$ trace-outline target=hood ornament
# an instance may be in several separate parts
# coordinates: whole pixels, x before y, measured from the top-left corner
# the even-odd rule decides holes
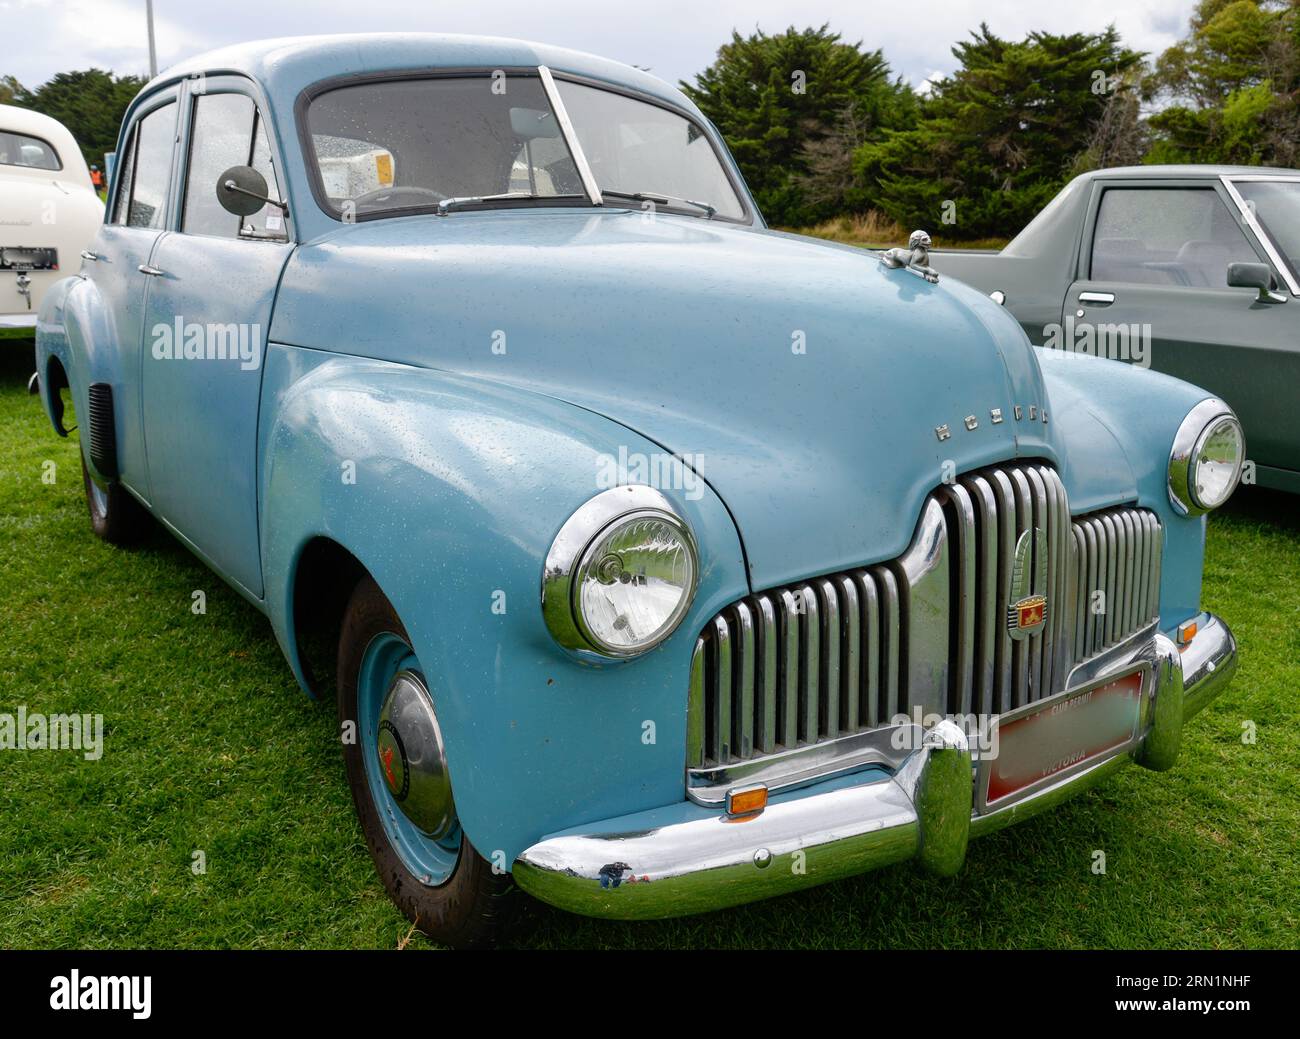
[[[881,262],[886,266],[892,268],[902,268],[910,270],[932,283],[938,283],[939,273],[929,266],[929,250],[931,246],[930,234],[922,230],[916,230],[910,235],[907,248],[893,248],[881,253]]]

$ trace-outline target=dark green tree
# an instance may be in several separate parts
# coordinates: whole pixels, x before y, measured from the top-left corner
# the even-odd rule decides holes
[[[1147,162],[1236,163],[1293,167],[1300,163],[1300,2],[1296,0],[1201,0],[1191,18],[1188,36],[1162,53],[1144,87],[1149,97],[1165,105],[1148,120],[1154,139]]]
[[[851,155],[860,144],[876,138],[884,127],[905,125],[914,102],[910,89],[899,81],[891,82],[889,68],[880,51],[863,51],[861,43],[847,44],[825,26],[768,35],[760,31],[744,38],[734,31],[730,42],[720,48],[715,62],[682,88],[723,133],[766,219],[777,225],[801,225],[866,205],[861,186],[852,178]]]
[[[63,123],[74,136],[88,163],[103,165],[105,153],[115,150],[119,130],[126,108],[145,83],[142,78],[134,76],[115,77],[112,73],[93,68],[88,70],[59,73],[35,90],[28,90],[11,77],[4,77],[0,90],[7,86],[12,94],[11,104],[41,112]]]
[[[881,139],[858,148],[855,165],[875,205],[903,226],[927,228],[938,237],[963,238],[999,237],[1014,234],[1038,212],[1081,167],[1133,157],[1140,153],[1123,130],[1136,120],[1136,109],[1117,104],[1114,98],[1130,93],[1142,55],[1123,47],[1114,26],[1095,34],[1056,35],[1035,31],[1019,42],[999,39],[984,25],[952,50],[961,65],[952,76],[934,82],[912,127],[886,131]]]

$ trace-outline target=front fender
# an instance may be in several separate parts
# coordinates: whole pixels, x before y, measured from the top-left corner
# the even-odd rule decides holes
[[[1121,362],[1047,349],[1036,350],[1052,406],[1062,453],[1062,475],[1069,493],[1072,512],[1086,512],[1131,500],[1156,512],[1164,526],[1164,551],[1161,576],[1161,628],[1168,631],[1199,612],[1206,517],[1187,517],[1174,510],[1167,491],[1169,457],[1177,428],[1190,409],[1213,394],[1181,380]]]
[[[267,609],[282,646],[303,682],[292,630],[294,569],[305,546],[318,535],[334,539],[359,559],[397,608],[426,670],[446,744],[458,815],[471,842],[487,858],[501,851],[507,864],[546,832],[683,799],[688,670],[696,634],[710,616],[748,590],[739,536],[726,509],[712,491],[661,488],[691,525],[701,546],[700,585],[691,613],[668,641],[640,659],[597,666],[579,662],[554,643],[542,620],[539,598],[543,559],[568,515],[600,490],[601,454],[655,452],[655,446],[607,419],[530,391],[398,364],[273,345],[265,362],[260,448],[263,551]]]

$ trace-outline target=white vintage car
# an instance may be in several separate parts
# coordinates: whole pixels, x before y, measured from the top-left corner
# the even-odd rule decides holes
[[[94,190],[86,163],[70,131],[55,119],[23,108],[0,105],[0,329],[34,328],[44,292],[52,284],[79,267],[82,250],[86,249],[103,221],[104,208]]]

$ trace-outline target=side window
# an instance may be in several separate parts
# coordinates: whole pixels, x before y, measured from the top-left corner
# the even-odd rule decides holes
[[[248,164],[253,129],[254,105],[249,96],[233,93],[203,94],[195,98],[184,208],[181,228],[185,233],[233,238],[239,234],[240,219],[222,207],[215,192],[220,173],[231,167]]]
[[[215,193],[220,174],[234,165],[249,165],[263,175],[271,197],[282,198],[264,124],[251,98],[243,94],[219,93],[198,96],[195,101],[182,228],[185,233],[211,236],[282,240],[285,236],[283,213],[278,206],[266,205],[256,213],[242,219],[223,209]]]
[[[1259,261],[1234,215],[1212,188],[1109,188],[1103,194],[1095,226],[1091,265],[1091,280],[1201,287],[1226,287],[1227,264],[1238,261],[1255,262]]]
[[[121,225],[126,223],[133,184],[134,165],[138,126],[131,133],[119,166],[118,188],[111,223]]]
[[[175,133],[176,103],[171,102],[145,116],[137,125],[131,160],[130,188],[126,224],[133,227],[150,228],[163,228],[166,218],[166,204],[171,175],[172,149]]]

